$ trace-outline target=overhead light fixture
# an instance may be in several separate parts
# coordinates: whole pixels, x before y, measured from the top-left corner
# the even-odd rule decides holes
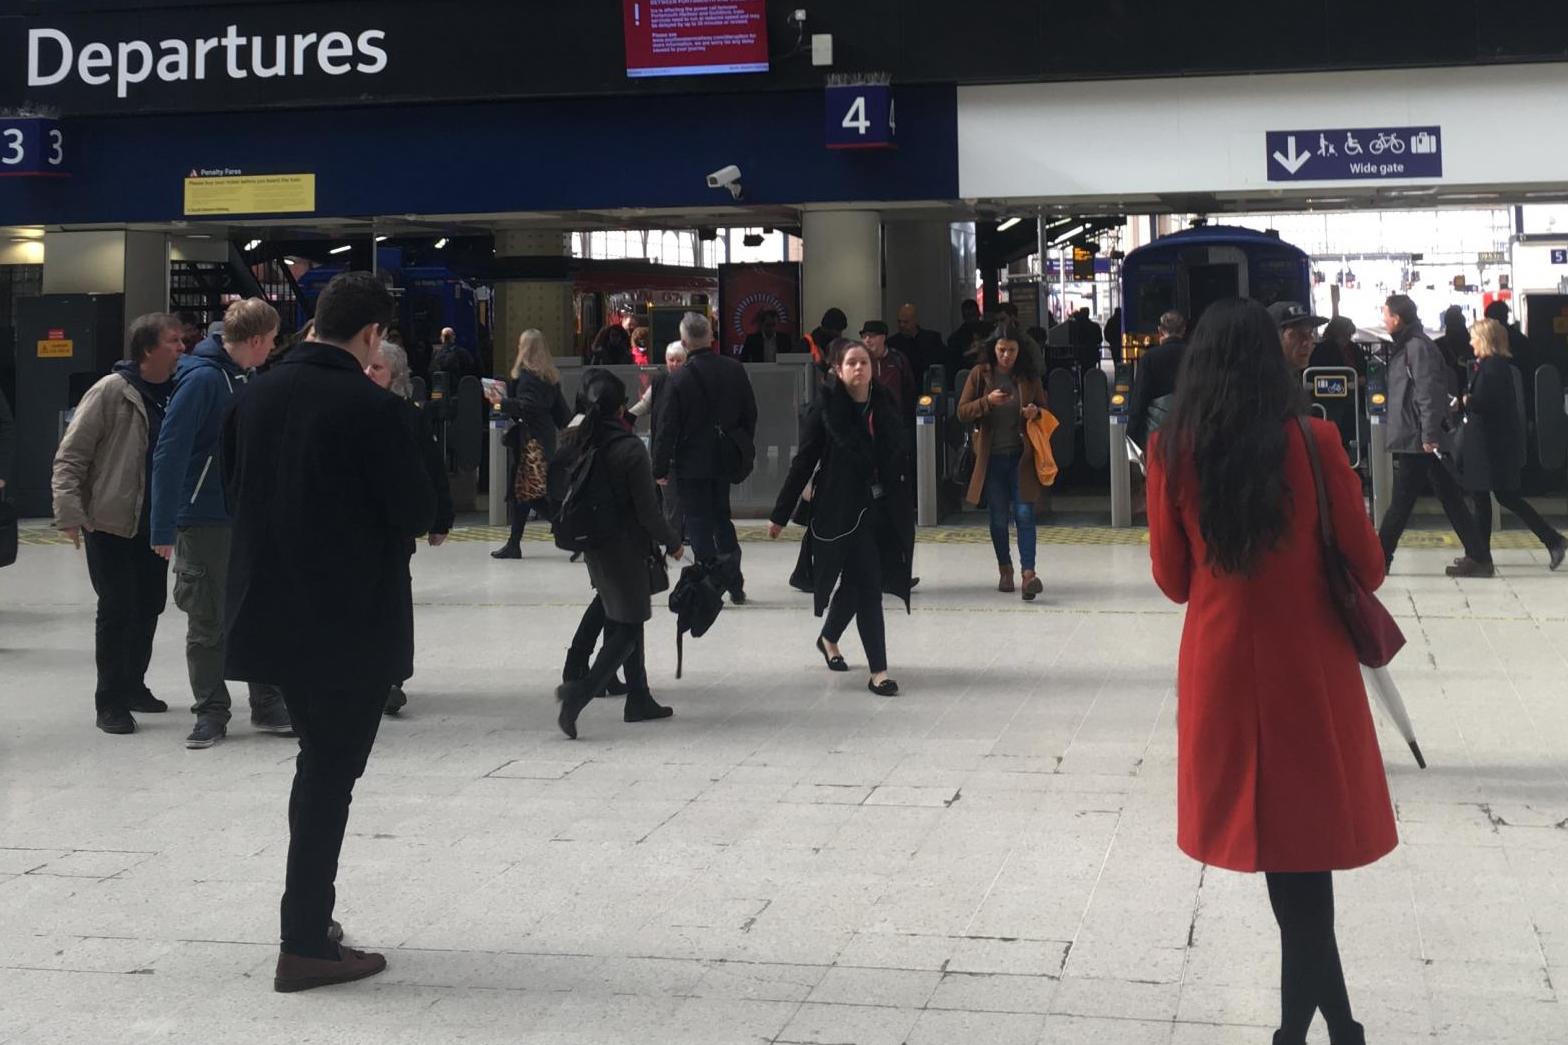
[[[346,245],[331,249],[328,253],[332,255],[336,255],[346,253],[353,249],[351,244],[344,244]]]
[[[996,232],[1004,232],[1012,228],[1021,222],[1021,218],[1017,217],[1013,217],[1004,221],[997,226]]]
[[[283,259],[285,264],[290,266],[294,265],[298,263],[298,259],[294,257],[286,257]]]
[[[743,236],[742,242],[744,246],[750,248],[762,247],[765,238],[759,233],[748,233]]]
[[[252,251],[259,247],[262,241],[259,239],[252,239],[242,248],[247,252]]]
[[[386,235],[379,235],[375,237],[375,243],[380,243],[390,238]]]
[[[449,244],[449,239],[445,237],[441,237],[434,245],[434,248],[438,250],[444,249]]]

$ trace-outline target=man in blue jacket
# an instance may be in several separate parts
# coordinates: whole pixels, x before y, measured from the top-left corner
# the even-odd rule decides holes
[[[173,560],[175,603],[188,617],[186,652],[196,720],[185,746],[192,749],[210,748],[225,736],[232,703],[224,678],[224,612],[233,525],[223,486],[220,438],[224,417],[250,376],[250,371],[266,359],[275,342],[280,322],[277,310],[259,297],[234,302],[225,314],[221,337],[209,336],[179,360],[174,389],[153,454],[151,541],[159,555]],[[253,681],[249,686],[252,725],[262,732],[292,737],[293,726],[279,689]]]

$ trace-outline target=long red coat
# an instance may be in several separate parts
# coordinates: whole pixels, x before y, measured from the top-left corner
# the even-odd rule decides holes
[[[1219,574],[1206,564],[1206,546],[1200,533],[1191,460],[1167,473],[1159,453],[1151,451],[1147,501],[1154,580],[1172,601],[1188,604],[1178,669],[1178,844],[1185,853],[1207,864],[1238,871],[1317,871],[1354,868],[1373,862],[1395,848],[1397,836],[1384,769],[1357,657],[1329,596],[1318,535],[1314,483],[1300,427],[1290,420],[1284,465],[1289,523],[1278,548],[1262,556],[1251,577]],[[1337,541],[1356,576],[1370,589],[1382,583],[1385,568],[1381,545],[1363,509],[1361,482],[1348,464],[1335,426],[1317,419],[1311,422],[1323,465]]]

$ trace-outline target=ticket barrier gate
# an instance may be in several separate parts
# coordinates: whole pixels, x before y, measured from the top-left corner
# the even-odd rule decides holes
[[[1099,369],[1084,374],[1084,405],[1086,426],[1094,424],[1094,415],[1103,409],[1104,424],[1086,427],[1086,460],[1092,465],[1099,467],[1098,455],[1109,470],[1112,528],[1129,528],[1133,522],[1132,469],[1133,461],[1142,457],[1127,436],[1130,401],[1130,381],[1126,368],[1119,368],[1113,384]],[[1104,445],[1089,436],[1097,430],[1105,433]]]
[[[918,398],[915,419],[915,443],[917,474],[916,490],[917,498],[917,525],[924,527],[937,526],[940,521],[940,496],[944,478],[942,442],[939,438],[939,406],[943,397],[927,393]]]

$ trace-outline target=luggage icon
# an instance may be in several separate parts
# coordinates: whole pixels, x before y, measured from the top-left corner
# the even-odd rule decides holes
[[[1411,141],[1411,153],[1416,154],[1436,154],[1438,150],[1438,136],[1429,132],[1422,131],[1412,136]]]

